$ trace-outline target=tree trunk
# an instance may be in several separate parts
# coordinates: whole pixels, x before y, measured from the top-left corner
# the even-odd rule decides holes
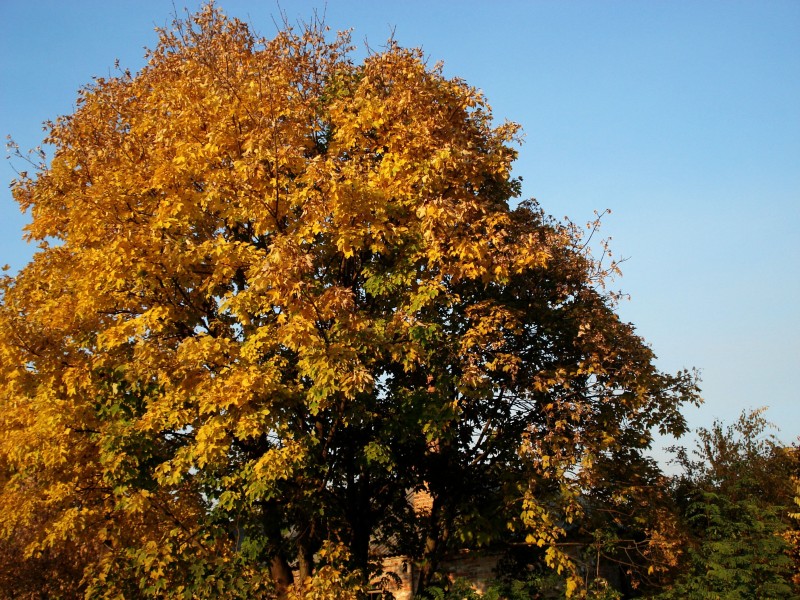
[[[270,569],[271,575],[274,583],[277,596],[279,600],[287,598],[289,588],[293,582],[293,575],[288,563],[282,555],[276,555],[271,558]]]
[[[433,577],[438,569],[439,562],[441,535],[440,521],[441,505],[438,495],[434,495],[432,500],[431,511],[427,528],[423,553],[423,560],[420,570],[420,575],[418,587],[418,591],[422,591],[431,585]]]
[[[372,523],[370,501],[371,491],[369,473],[363,473],[355,484],[352,496],[350,516],[351,538],[350,552],[354,567],[361,570],[364,578],[368,578],[369,549]]]
[[[313,573],[314,563],[313,557],[314,553],[309,544],[304,542],[298,543],[298,565],[299,579],[301,582],[311,577]]]
[[[283,599],[287,597],[289,588],[294,582],[293,574],[285,554],[282,550],[282,521],[279,507],[272,502],[261,502],[261,522],[263,530],[269,541],[265,554],[269,561],[270,567],[270,573],[276,589],[277,599]]]

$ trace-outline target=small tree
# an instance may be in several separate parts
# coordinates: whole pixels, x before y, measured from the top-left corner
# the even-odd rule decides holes
[[[788,513],[791,521],[791,525],[783,535],[790,547],[789,553],[792,559],[795,573],[792,580],[797,589],[800,589],[800,448],[794,446],[792,454],[794,467],[793,471],[792,480],[794,487],[794,494],[792,510]]]
[[[496,125],[481,93],[425,64],[421,53],[392,44],[356,65],[350,60],[347,34],[326,42],[324,27],[281,30],[273,40],[255,39],[246,26],[212,7],[164,32],[141,72],[96,81],[81,92],[76,112],[47,125],[54,158],[13,183],[14,197],[33,217],[26,234],[41,247],[29,266],[3,283],[0,313],[0,462],[7,476],[0,490],[2,540],[25,530],[19,563],[48,554],[76,556],[83,590],[91,596],[262,597],[272,595],[344,596],[370,581],[372,542],[420,560],[423,584],[432,580],[442,555],[508,538],[542,547],[546,562],[567,578],[569,592],[582,582],[559,543],[567,525],[582,516],[582,496],[595,487],[598,458],[608,454],[636,460],[650,445],[652,427],[679,435],[686,427],[679,406],[697,400],[693,375],[659,373],[648,346],[614,313],[614,297],[602,288],[608,270],[590,256],[577,228],[549,219],[533,201],[511,206],[521,187],[510,175],[518,126]],[[408,507],[407,492],[425,488],[434,499],[429,514],[417,515]],[[74,577],[54,566],[53,579]]]
[[[676,488],[679,499],[683,504],[693,543],[688,552],[688,564],[686,570],[665,598],[702,598],[781,599],[797,597],[797,588],[792,585],[793,564],[788,554],[789,546],[783,537],[788,525],[789,507],[792,497],[791,471],[796,468],[796,451],[781,447],[773,436],[765,435],[768,425],[761,409],[741,415],[736,423],[726,428],[717,421],[710,430],[700,429],[697,453],[699,460],[691,460],[685,451],[679,452],[679,463],[686,469]]]

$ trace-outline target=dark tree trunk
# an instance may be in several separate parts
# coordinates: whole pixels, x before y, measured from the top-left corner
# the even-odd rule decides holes
[[[347,486],[343,496],[344,504],[344,514],[349,531],[348,548],[350,553],[351,569],[360,571],[365,582],[369,576],[369,556],[373,519],[371,504],[371,497],[372,491],[370,477],[365,468],[359,468],[356,456],[360,449],[360,442],[355,435],[347,454]]]
[[[275,589],[278,599],[286,599],[289,588],[293,582],[293,575],[290,566],[283,556],[277,554],[272,557],[270,565],[270,570],[273,581],[275,585]]]
[[[319,531],[316,520],[312,520],[308,526],[298,537],[296,542],[298,550],[297,552],[299,579],[302,581],[309,578],[313,575],[315,565],[314,556],[320,548],[320,542],[317,531]]]
[[[288,561],[282,549],[282,539],[281,528],[282,519],[279,508],[274,503],[264,502],[261,506],[262,510],[261,521],[263,530],[269,541],[267,550],[270,564],[270,573],[274,583],[278,600],[286,598],[289,587],[294,583],[294,577]]]
[[[371,535],[372,519],[370,501],[371,500],[369,474],[362,474],[352,490],[350,506],[351,546],[350,550],[354,568],[359,569],[363,572],[364,577],[368,577],[369,548]]]
[[[313,559],[313,551],[309,548],[307,544],[299,544],[298,555],[298,565],[299,579],[301,582],[312,576],[314,564]]]
[[[440,560],[442,535],[441,534],[440,517],[442,510],[438,495],[434,495],[432,503],[431,512],[426,529],[425,542],[423,550],[423,560],[420,570],[420,575],[418,587],[419,592],[430,586],[433,582],[433,578],[438,569]]]

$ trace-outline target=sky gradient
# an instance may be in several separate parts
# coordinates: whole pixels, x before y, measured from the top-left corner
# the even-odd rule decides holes
[[[794,379],[800,374],[800,62],[800,2],[664,1],[641,2],[427,1],[361,2],[340,0],[283,2],[226,0],[217,3],[227,14],[250,22],[258,33],[271,38],[282,9],[289,21],[308,20],[316,10],[333,30],[353,29],[357,60],[366,44],[378,49],[392,33],[401,45],[421,47],[432,62],[444,61],[446,76],[459,77],[485,92],[497,120],[520,122],[526,135],[514,173],[523,178],[523,197],[536,197],[547,212],[582,223],[593,218],[593,211],[611,210],[602,227],[615,255],[628,259],[613,287],[631,295],[618,310],[652,346],[664,371],[695,367],[701,371],[704,406],[685,410],[691,427],[710,426],[715,417],[731,423],[742,410],[769,405],[768,418],[780,427],[779,438],[788,444],[800,437],[800,395]],[[43,121],[73,112],[77,90],[94,76],[108,76],[116,60],[136,72],[143,64],[144,47],[156,45],[155,27],[170,24],[173,0],[81,0],[77,2],[2,0],[0,7],[0,134],[10,134],[22,149],[41,143]],[[20,239],[26,219],[12,200],[8,185],[21,161],[11,159],[0,166],[0,261],[15,271],[24,266],[35,250]],[[174,3],[194,12],[200,2]]]

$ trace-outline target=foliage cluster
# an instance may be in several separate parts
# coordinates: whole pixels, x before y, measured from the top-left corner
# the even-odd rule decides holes
[[[675,480],[674,493],[685,518],[689,548],[677,579],[660,598],[668,599],[717,597],[722,598],[783,599],[800,597],[796,573],[800,572],[798,557],[798,523],[792,519],[791,505],[800,500],[795,487],[800,470],[800,447],[783,447],[773,436],[766,434],[768,424],[761,409],[750,413],[743,413],[735,423],[726,427],[719,420],[709,429],[701,429],[695,459],[681,449],[677,457],[683,473]]]
[[[691,453],[681,446],[674,449],[680,472],[669,480],[669,494],[675,502],[671,512],[677,521],[676,538],[685,549],[670,572],[655,585],[645,585],[633,591],[619,578],[613,584],[596,573],[588,574],[584,597],[596,599],[651,598],[658,600],[698,599],[757,600],[800,598],[798,575],[800,571],[800,522],[791,505],[800,505],[800,490],[797,485],[800,474],[800,447],[784,447],[768,430],[770,425],[764,417],[765,408],[742,413],[737,421],[727,427],[718,421],[709,429],[699,429],[697,448]],[[527,567],[519,564],[498,571],[505,574],[491,585],[483,597],[473,591],[468,581],[458,580],[430,587],[424,597],[439,600],[474,600],[478,598],[512,600],[525,600],[563,597],[564,585],[554,574],[537,569],[534,560]],[[614,564],[613,557],[602,556],[605,567]],[[585,548],[590,554],[595,547],[586,543]]]

